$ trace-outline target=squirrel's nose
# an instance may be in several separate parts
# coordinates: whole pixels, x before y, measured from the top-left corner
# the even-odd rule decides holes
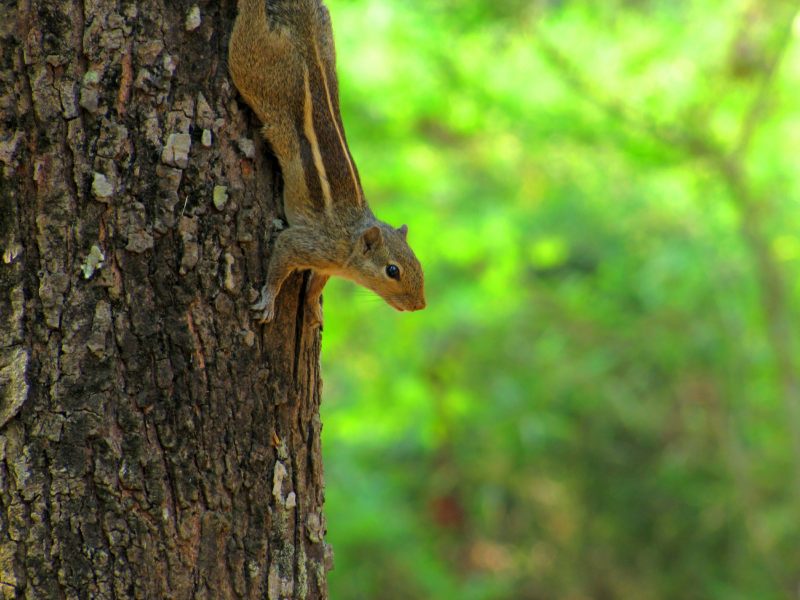
[[[424,298],[419,298],[415,304],[413,309],[416,310],[420,310],[425,308],[426,306],[426,302]]]

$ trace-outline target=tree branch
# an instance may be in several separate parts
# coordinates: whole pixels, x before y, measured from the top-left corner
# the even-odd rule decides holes
[[[695,131],[678,124],[661,124],[655,117],[639,112],[622,100],[603,93],[539,30],[536,37],[543,56],[577,94],[609,116],[665,145],[682,150],[691,157],[709,159],[729,190],[732,202],[740,212],[740,234],[753,259],[755,277],[760,289],[762,317],[776,366],[778,392],[786,408],[795,461],[794,488],[796,497],[800,498],[800,377],[795,356],[794,314],[781,267],[772,254],[769,241],[762,231],[768,205],[760,200],[747,176],[744,162],[747,151],[767,109],[770,90],[792,39],[793,23],[800,13],[800,3],[795,1],[785,20],[780,20],[780,37],[776,50],[762,71],[751,103],[743,114],[738,137],[730,150],[725,149],[706,126]]]
[[[568,85],[582,98],[610,117],[635,130],[647,134],[656,141],[672,148],[677,148],[694,157],[718,159],[724,154],[721,146],[707,130],[700,133],[684,128],[677,124],[660,122],[654,117],[637,110],[620,99],[603,94],[568,57],[540,31],[537,31],[535,38],[544,57],[561,76],[563,81]]]
[[[738,139],[733,149],[732,156],[737,159],[746,153],[760,120],[766,112],[768,96],[772,83],[793,37],[793,24],[800,15],[800,3],[796,3],[795,7],[790,11],[788,19],[784,22],[778,46],[770,61],[762,71],[760,81],[752,102],[745,114]]]

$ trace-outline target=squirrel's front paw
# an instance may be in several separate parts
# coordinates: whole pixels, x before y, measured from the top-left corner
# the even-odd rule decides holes
[[[274,317],[274,308],[272,307],[267,308],[260,310],[251,307],[256,313],[255,320],[261,323],[266,323],[272,321]]]
[[[260,299],[249,307],[251,310],[257,313],[255,319],[262,323],[271,321],[274,317],[274,304],[275,300],[273,295],[268,293],[267,287],[265,286],[261,289]]]

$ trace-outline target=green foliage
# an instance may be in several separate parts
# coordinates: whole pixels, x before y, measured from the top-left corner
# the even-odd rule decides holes
[[[329,580],[334,599],[589,599],[774,599],[794,597],[800,579],[800,383],[797,344],[800,291],[800,178],[796,153],[800,132],[800,25],[793,3],[707,0],[516,1],[329,0],[337,35],[343,116],[367,194],[376,213],[393,224],[409,223],[409,238],[426,269],[428,308],[421,313],[395,313],[380,300],[343,281],[332,281],[326,289],[324,345],[325,397],[323,409],[329,535],[337,561]]]

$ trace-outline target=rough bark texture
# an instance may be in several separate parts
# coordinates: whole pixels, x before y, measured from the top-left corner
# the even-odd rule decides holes
[[[236,2],[0,0],[0,598],[177,598],[326,598],[322,468],[319,441],[319,335],[306,327],[300,299],[305,278],[297,274],[283,288],[274,325],[256,325],[247,310],[265,276],[271,230],[280,210],[277,168],[257,134],[257,125],[230,83],[224,58]]]

